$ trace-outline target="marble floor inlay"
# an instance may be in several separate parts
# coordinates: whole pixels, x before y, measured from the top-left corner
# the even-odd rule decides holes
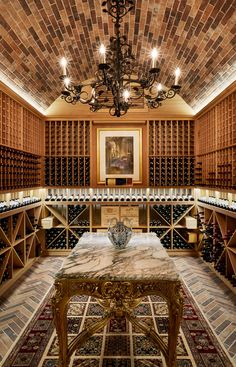
[[[211,326],[221,344],[236,365],[236,297],[216,275],[210,271],[206,264],[200,258],[186,257],[175,257],[174,260],[183,280],[194,297],[207,321]],[[60,267],[62,263],[63,259],[59,257],[48,257],[46,258],[40,258],[14,285],[11,289],[4,294],[0,299],[0,361],[4,359],[9,353],[36,311],[47,293],[53,284],[53,276]]]

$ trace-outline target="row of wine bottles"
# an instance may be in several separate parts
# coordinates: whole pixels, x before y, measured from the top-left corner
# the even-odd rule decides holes
[[[88,201],[144,201],[158,201],[156,202],[165,201],[194,201],[193,195],[159,195],[155,194],[155,195],[151,194],[147,195],[143,193],[133,194],[92,194],[94,195],[88,194],[73,194],[69,196],[61,194],[51,194],[46,197],[45,201],[83,201],[81,202]]]
[[[40,202],[41,200],[41,199],[37,197],[33,197],[27,196],[21,200],[17,198],[15,199],[10,200],[9,202],[5,201],[0,201],[0,213],[7,212],[5,211],[13,210],[17,208],[32,204],[33,203]]]
[[[79,156],[81,157],[45,157],[45,186],[90,186],[90,157]]]
[[[194,185],[194,157],[149,157],[149,172],[150,186],[190,186]]]
[[[166,231],[166,229],[160,228],[152,228],[152,232],[156,233],[157,237],[161,238],[161,243],[165,249],[181,249],[183,250],[190,249],[192,248],[190,244],[176,231],[174,229],[171,240],[171,233],[170,231]],[[171,244],[172,242],[173,240],[173,244]]]
[[[84,233],[89,231],[89,229],[85,228],[79,228],[73,229],[73,232],[69,231],[68,236],[68,245],[67,242],[66,230],[65,230],[61,228],[50,228],[52,229],[47,229],[45,235],[45,241],[46,249],[65,249],[69,248],[70,249],[74,248],[77,243],[78,243],[79,239],[83,234]]]
[[[223,209],[231,211],[236,212],[236,201],[232,201],[230,204],[229,201],[225,199],[217,199],[214,197],[202,197],[198,199],[198,201],[204,203],[212,205]]]

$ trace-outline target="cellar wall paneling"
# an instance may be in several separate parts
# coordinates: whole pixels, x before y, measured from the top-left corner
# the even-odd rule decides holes
[[[39,115],[34,113],[14,99],[9,95],[2,91],[0,91],[0,113],[1,117],[0,122],[0,144],[11,148],[34,154],[40,155],[44,155],[44,129],[43,116],[40,117]]]
[[[0,92],[0,190],[4,192],[32,187],[40,187],[43,183],[43,162],[42,157],[44,154],[44,125],[42,116],[26,107],[26,103],[17,100],[9,94],[2,90]]]
[[[0,145],[0,164],[1,168],[0,173],[0,190],[3,191],[19,190],[20,188],[24,189],[27,188],[38,187],[42,186],[43,182],[42,171],[43,173],[42,164],[42,157],[38,155],[7,147],[7,146]]]
[[[222,189],[236,190],[236,91],[233,91],[213,106],[203,114],[198,117],[195,122],[195,182],[196,186],[203,186]]]
[[[4,212],[0,212],[0,294],[6,291],[11,284],[27,269],[28,269],[40,254],[41,252],[42,241],[41,232],[39,226],[41,215],[41,202],[37,202]]]
[[[90,121],[72,120],[51,120],[45,122],[45,186],[66,187],[90,187]]]
[[[171,187],[194,186],[194,120],[149,120],[149,185],[159,187]]]

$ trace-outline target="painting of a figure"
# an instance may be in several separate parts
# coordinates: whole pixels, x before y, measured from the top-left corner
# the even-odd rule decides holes
[[[134,140],[133,136],[118,136],[114,137],[105,137],[105,146],[106,168],[106,174],[134,174]]]

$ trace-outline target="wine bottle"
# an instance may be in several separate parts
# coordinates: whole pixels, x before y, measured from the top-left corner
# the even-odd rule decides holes
[[[90,201],[90,195],[88,194],[86,194],[85,199],[85,201]]]
[[[138,201],[142,201],[142,195],[141,197],[140,193],[137,193],[136,201],[137,200]]]
[[[108,199],[109,201],[113,201],[114,200],[113,195],[114,194],[110,194]]]
[[[124,201],[125,199],[124,195],[122,194],[121,194],[119,199],[120,201]]]
[[[47,198],[46,196],[45,201],[50,201],[52,196],[53,195],[47,195]]]
[[[92,197],[92,201],[97,201],[97,195],[95,193]]]
[[[154,201],[154,197],[153,194],[149,194],[149,201]]]
[[[85,201],[85,197],[83,193],[82,193],[79,198],[79,201]]]

